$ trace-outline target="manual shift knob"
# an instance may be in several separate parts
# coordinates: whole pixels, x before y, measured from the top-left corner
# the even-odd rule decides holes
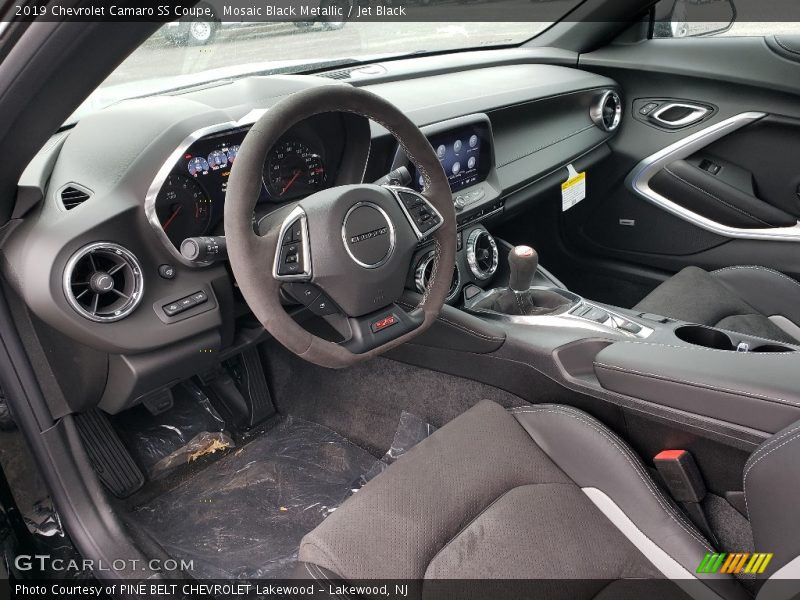
[[[510,269],[509,288],[515,291],[525,291],[529,289],[533,281],[538,265],[538,254],[532,247],[526,246],[515,246],[509,253],[508,260]]]

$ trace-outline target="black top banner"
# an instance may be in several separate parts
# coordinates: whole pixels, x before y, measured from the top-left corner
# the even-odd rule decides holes
[[[583,21],[607,22],[627,20],[648,10],[653,2],[624,0],[218,0],[184,1],[176,0],[160,2],[137,0],[19,0],[1,1],[3,21],[79,21],[138,22],[142,21],[289,22],[324,20],[364,22],[536,22],[544,24]],[[725,25],[734,22],[783,23],[800,21],[800,3],[796,0],[661,0],[654,6],[658,20],[679,20],[690,23],[713,23]]]

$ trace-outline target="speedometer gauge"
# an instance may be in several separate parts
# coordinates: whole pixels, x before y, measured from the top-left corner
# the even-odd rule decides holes
[[[226,167],[228,164],[228,157],[223,151],[219,150],[213,150],[209,155],[207,160],[209,167],[213,170],[217,170]]]
[[[273,148],[269,154],[266,162],[264,176],[268,193],[274,201],[286,201],[309,195],[323,188],[325,181],[325,168],[321,156],[313,151],[306,145],[297,141],[285,141]]]
[[[164,183],[156,199],[156,214],[163,230],[175,246],[179,247],[183,240],[189,237],[196,237],[205,234],[210,224],[211,216],[211,201],[197,181],[192,178],[176,175],[171,175]]]

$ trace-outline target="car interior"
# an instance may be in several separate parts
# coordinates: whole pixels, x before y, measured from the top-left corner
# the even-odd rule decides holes
[[[338,67],[241,76],[115,101],[70,123],[68,117],[121,61],[155,33],[158,23],[10,23],[2,35],[0,139],[13,156],[2,168],[0,379],[11,414],[75,553],[94,560],[169,558],[194,561],[183,577],[202,579],[310,578],[316,581],[409,580],[435,590],[436,581],[551,580],[545,598],[697,597],[712,598],[792,597],[779,581],[800,578],[800,527],[792,508],[800,494],[800,215],[800,38],[791,35],[654,37],[654,2],[594,2],[608,19],[564,20],[519,45],[405,56]],[[723,554],[753,557],[745,569],[701,572],[701,560]],[[94,573],[97,578],[162,578],[170,574],[129,569]],[[27,475],[5,471],[10,483]]]

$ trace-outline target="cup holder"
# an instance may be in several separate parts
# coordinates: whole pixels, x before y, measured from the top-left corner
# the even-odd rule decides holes
[[[676,336],[683,341],[695,345],[718,350],[734,351],[737,349],[729,335],[719,330],[698,325],[688,325],[677,328],[675,331]],[[793,352],[796,349],[775,343],[770,343],[754,346],[751,341],[744,340],[750,345],[747,352],[770,353]]]
[[[784,346],[777,344],[767,344],[759,346],[750,349],[751,352],[764,352],[768,353],[791,352],[796,351],[792,348]]]
[[[683,341],[695,345],[720,350],[737,350],[729,336],[721,331],[706,327],[695,325],[678,327],[675,331],[676,336]]]

